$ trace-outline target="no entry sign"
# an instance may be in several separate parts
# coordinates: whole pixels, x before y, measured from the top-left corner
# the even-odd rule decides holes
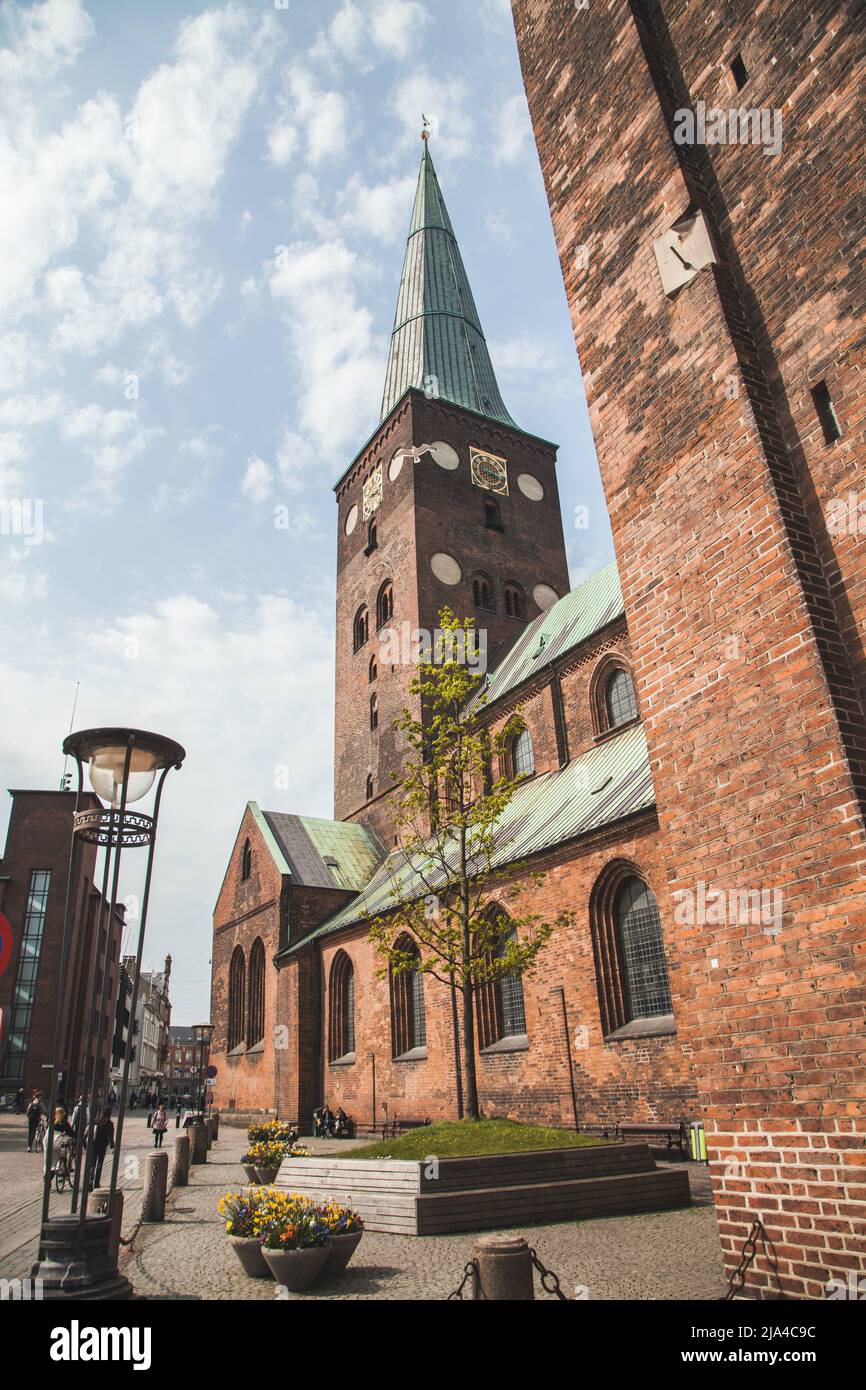
[[[12,950],[12,930],[11,925],[6,917],[0,914],[0,977],[4,973],[10,962]]]

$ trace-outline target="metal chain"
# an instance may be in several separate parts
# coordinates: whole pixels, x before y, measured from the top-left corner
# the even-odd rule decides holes
[[[446,1301],[459,1300],[463,1300],[463,1290],[468,1281],[473,1275],[477,1273],[478,1266],[476,1260],[471,1260],[464,1266],[463,1277],[460,1283],[447,1297]]]
[[[728,1289],[721,1301],[731,1301],[744,1288],[747,1272],[757,1255],[757,1242],[760,1238],[762,1251],[770,1264],[781,1299],[786,1297],[779,1281],[777,1262],[773,1246],[760,1218],[756,1218],[753,1222],[750,1232],[744,1243],[738,1265],[730,1275]]]
[[[561,1290],[559,1277],[552,1271],[547,1269],[539,1259],[534,1248],[530,1248],[530,1254],[533,1266],[540,1273],[542,1286],[547,1293],[553,1295],[562,1301],[570,1301],[567,1296]]]
[[[139,1218],[128,1237],[120,1237],[120,1245],[131,1249],[139,1233],[144,1222],[144,1214],[155,1186],[157,1171],[155,1164],[151,1173],[151,1179],[149,1187],[143,1198],[141,1212]],[[173,1181],[169,1179],[166,1189],[166,1201],[173,1188]]]

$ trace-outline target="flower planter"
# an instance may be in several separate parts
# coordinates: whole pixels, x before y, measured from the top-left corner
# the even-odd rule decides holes
[[[273,1184],[279,1171],[279,1167],[270,1169],[257,1167],[253,1170],[259,1184],[265,1186],[269,1186]]]
[[[264,1258],[260,1240],[256,1237],[249,1238],[229,1235],[228,1239],[245,1273],[251,1278],[269,1278],[271,1272]]]
[[[326,1271],[327,1275],[340,1275],[344,1273],[346,1268],[363,1236],[363,1230],[332,1235],[327,1247],[329,1254]]]
[[[329,1258],[329,1249],[326,1245],[295,1250],[270,1250],[263,1247],[262,1254],[276,1282],[291,1291],[300,1291],[311,1286],[322,1274]]]
[[[242,1166],[250,1184],[257,1185],[259,1184],[259,1179],[257,1175],[257,1170],[251,1165],[244,1163],[240,1166]]]

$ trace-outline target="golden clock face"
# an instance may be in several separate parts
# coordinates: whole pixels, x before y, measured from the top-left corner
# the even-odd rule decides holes
[[[476,449],[470,449],[471,480],[475,485],[499,494],[508,494],[507,462],[504,458]]]
[[[382,470],[380,465],[368,478],[364,483],[362,496],[363,516],[364,520],[368,520],[378,508],[382,501],[383,489]]]

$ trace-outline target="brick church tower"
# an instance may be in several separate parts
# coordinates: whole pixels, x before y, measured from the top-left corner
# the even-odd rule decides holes
[[[860,200],[864,157],[857,115],[864,57],[861,7],[829,0],[807,7],[730,2],[710,9],[684,0],[626,0],[575,5],[574,0],[512,0],[519,52],[610,511],[675,917],[666,944],[679,1031],[691,1047],[707,1131],[719,1225],[729,1268],[734,1269],[751,1222],[759,1217],[775,1247],[779,1277],[762,1255],[748,1275],[746,1294],[828,1297],[866,1257],[866,1117],[863,1022],[866,999],[866,833],[864,827],[866,536],[863,321],[866,304]]]
[[[503,404],[463,263],[425,139],[399,294],[379,427],[336,485],[338,517],[336,651],[335,818],[363,822],[376,831],[386,848],[395,843],[388,796],[404,752],[393,726],[402,709],[413,704],[409,693],[419,630],[434,633],[442,605],[476,620],[480,659],[490,663],[512,645],[528,623],[568,591],[569,582],[555,470],[556,446],[520,430]]]

